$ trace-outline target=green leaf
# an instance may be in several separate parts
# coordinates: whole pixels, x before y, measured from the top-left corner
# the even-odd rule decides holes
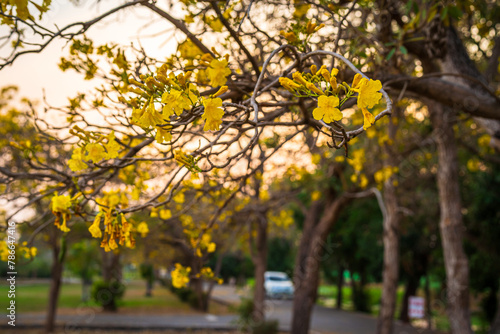
[[[388,54],[386,57],[386,59],[387,61],[391,59],[394,54],[396,50],[394,47]]]
[[[402,44],[399,48],[400,52],[404,55],[407,55],[408,53],[407,49]]]

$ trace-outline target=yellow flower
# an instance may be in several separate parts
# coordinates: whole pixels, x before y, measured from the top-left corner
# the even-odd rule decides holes
[[[152,98],[148,106],[142,116],[140,117],[139,122],[142,128],[146,129],[152,127],[156,126],[157,124],[161,124],[165,123],[165,121],[161,114],[155,109],[154,104]]]
[[[82,148],[78,147],[74,149],[70,160],[68,160],[68,165],[70,169],[74,172],[77,172],[85,169],[88,167],[83,161],[83,159]]]
[[[101,212],[98,214],[97,214],[93,223],[89,228],[89,231],[94,238],[98,238],[102,237],[102,233],[100,228],[100,224],[101,218],[104,214]]]
[[[374,81],[370,79],[364,78],[359,74],[356,74],[353,80],[352,90],[358,93],[358,97],[357,104],[360,108],[371,108],[378,103],[382,96],[382,94],[378,92],[382,87],[382,83],[378,80]]]
[[[114,237],[110,237],[108,244],[109,250],[113,250],[117,248],[118,248],[118,246]]]
[[[319,191],[314,191],[311,195],[311,199],[312,201],[316,201],[320,199],[321,195],[321,192]]]
[[[288,78],[284,77],[280,77],[279,80],[280,84],[286,89],[291,92],[292,92],[295,90],[300,88],[301,86],[292,80]]]
[[[225,59],[220,60],[214,59],[210,62],[210,66],[207,70],[207,73],[210,80],[210,84],[212,87],[223,86],[227,81],[227,76],[231,74],[231,70],[228,67],[228,61]]]
[[[217,97],[223,94],[228,91],[228,86],[222,86],[213,96],[213,97]]]
[[[362,111],[364,119],[363,129],[365,130],[371,126],[375,121],[374,117],[367,109],[363,108],[362,107]]]
[[[294,72],[292,75],[293,79],[297,82],[298,82],[303,85],[306,86],[308,83],[301,74],[300,72]]]
[[[203,130],[206,131],[211,131],[209,130],[217,131],[222,122],[222,118],[224,114],[224,110],[222,108],[222,101],[219,97],[214,99],[207,99],[203,100],[204,112],[201,117],[206,120],[206,122]]]
[[[164,117],[168,117],[174,114],[180,115],[184,109],[190,109],[192,104],[188,97],[184,95],[182,91],[173,89],[169,92],[165,92],[162,96],[161,102],[166,104],[163,108],[163,113]]]
[[[113,130],[107,137],[108,142],[105,146],[107,152],[106,157],[106,159],[110,159],[118,157],[118,153],[121,147],[119,143],[115,140],[115,135]]]
[[[104,149],[102,145],[97,143],[90,143],[85,146],[85,148],[87,155],[87,160],[92,160],[92,162],[96,163],[100,161],[106,157],[106,154]]]
[[[172,214],[170,210],[168,209],[162,209],[161,211],[160,209],[160,214],[159,214],[161,219],[166,220],[172,217]]]
[[[212,242],[208,244],[207,247],[207,251],[208,253],[212,253],[215,252],[216,248],[216,244],[213,242]]]
[[[334,121],[338,121],[342,119],[342,114],[338,108],[339,104],[339,98],[335,96],[325,96],[323,95],[318,97],[318,108],[313,109],[313,117],[317,120],[323,119],[326,123],[330,123]]]
[[[56,213],[68,213],[71,206],[71,199],[69,195],[59,195],[56,193],[52,199],[51,201],[52,207],[52,211]]]
[[[175,265],[175,269],[171,272],[172,286],[176,288],[181,288],[186,287],[189,282],[189,274],[191,270],[191,268],[187,267],[183,267],[183,266],[177,263]]]
[[[311,91],[319,95],[324,95],[324,92],[322,91],[318,88],[312,83],[307,83],[306,87]]]
[[[61,225],[59,224],[59,220],[57,216],[55,223],[55,224],[61,231],[65,232],[69,232],[70,230],[67,226],[67,219],[69,219],[71,217],[69,213],[64,213],[62,214],[63,220],[63,224]]]
[[[185,202],[185,196],[183,192],[179,192],[174,196],[172,197],[173,201],[179,204],[181,204]]]
[[[137,227],[137,232],[139,232],[143,238],[146,237],[149,232],[149,229],[147,223],[143,221]]]
[[[171,141],[172,137],[172,136],[169,130],[170,130],[171,127],[156,127],[157,132],[155,138],[157,142],[161,144],[162,143]]]

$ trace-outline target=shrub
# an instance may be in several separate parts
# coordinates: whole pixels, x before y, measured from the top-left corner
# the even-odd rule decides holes
[[[241,302],[237,310],[238,314],[239,314],[238,325],[240,325],[242,331],[248,332],[254,334],[274,334],[278,333],[278,326],[279,324],[277,320],[267,320],[260,322],[256,323],[253,319],[253,314],[254,304],[252,299],[244,298]]]
[[[110,282],[102,281],[98,281],[93,284],[92,289],[92,297],[96,303],[100,305],[107,311],[117,311],[117,301],[123,297],[125,290],[125,286],[120,282],[115,280]]]

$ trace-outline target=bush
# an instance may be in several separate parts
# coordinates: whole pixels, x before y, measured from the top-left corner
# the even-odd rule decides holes
[[[274,334],[278,333],[279,324],[277,320],[267,320],[259,323],[255,323],[253,319],[253,313],[254,305],[253,300],[248,298],[242,299],[237,311],[239,315],[238,323],[240,326],[242,331],[249,332],[253,334]]]
[[[96,303],[100,305],[107,311],[117,311],[117,302],[123,297],[125,290],[125,286],[120,282],[115,280],[110,282],[100,281],[95,282],[92,287],[92,297]]]
[[[252,332],[252,334],[274,334],[278,333],[278,326],[279,324],[277,320],[266,320],[266,321],[256,324],[251,328]]]

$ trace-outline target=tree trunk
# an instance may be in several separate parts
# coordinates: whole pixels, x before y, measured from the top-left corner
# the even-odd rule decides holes
[[[46,320],[45,329],[47,333],[53,333],[55,326],[55,322],[57,310],[58,301],[62,280],[63,264],[66,251],[66,247],[65,240],[62,241],[60,246],[59,243],[60,233],[53,227],[54,231],[51,236],[51,244],[52,248],[53,260],[51,271],[51,277],[49,297],[49,303],[47,311],[47,316]]]
[[[437,175],[437,181],[440,203],[440,228],[444,258],[447,280],[447,312],[453,334],[472,333],[470,321],[469,300],[469,284],[468,261],[463,248],[463,241],[464,225],[462,220],[457,151],[453,128],[453,112],[448,108],[436,103],[428,104],[434,129],[437,133],[436,138],[439,163]]]
[[[409,306],[408,304],[410,295],[411,296],[415,296],[419,285],[420,276],[419,275],[415,276],[413,275],[409,277],[405,287],[404,298],[403,296],[402,306],[399,318],[402,322],[407,323],[411,322],[408,313]]]
[[[146,281],[146,288],[145,297],[152,297],[153,284],[154,280],[152,278],[148,278]]]
[[[383,214],[383,238],[384,250],[383,261],[384,265],[383,270],[383,283],[380,310],[377,326],[377,334],[391,334],[393,331],[393,325],[397,294],[399,266],[399,237],[398,233],[399,225],[398,202],[394,177],[390,177],[384,184],[384,203],[380,203]],[[388,131],[389,138],[393,143],[396,136],[398,115],[402,111],[397,107],[395,107],[393,117],[389,123]],[[385,164],[393,167],[397,166],[392,149],[387,143],[383,150],[387,156]]]
[[[205,312],[208,312],[210,306],[211,296],[214,288],[217,283],[215,280],[210,280],[208,288],[206,294],[206,308]],[[222,262],[225,256],[226,256],[226,252],[222,252],[217,258],[216,263],[214,271],[214,276],[217,277],[221,274],[220,273],[222,266]]]
[[[112,251],[107,252],[101,247],[102,263],[102,272],[103,280],[107,283],[111,284],[113,282],[121,282],[122,278],[122,270],[120,262],[120,253]],[[114,297],[110,298],[109,302],[103,304],[103,310],[107,312],[117,312],[117,307],[116,302]],[[115,291],[109,291],[110,294],[113,295]],[[108,294],[105,295],[108,296]]]
[[[254,308],[252,318],[255,324],[259,324],[265,321],[265,299],[264,276],[267,265],[267,221],[264,214],[259,214],[259,218],[256,223],[257,227],[256,252],[253,260],[255,267],[255,280],[254,303]]]
[[[491,325],[490,329],[489,334],[500,334],[500,289],[499,289],[497,297],[497,308],[495,317]]]
[[[90,299],[90,289],[92,284],[92,280],[90,278],[86,277],[84,278],[82,278],[82,296],[81,298],[84,303],[88,302]]]
[[[338,310],[342,309],[342,299],[343,295],[342,290],[344,283],[344,267],[341,265],[339,269],[339,275],[337,283],[337,290],[336,307]]]
[[[320,210],[320,202],[314,202],[311,206],[306,215],[300,244],[298,252],[294,274],[295,294],[294,294],[292,323],[291,334],[307,334],[309,330],[312,310],[317,296],[317,290],[319,282],[319,265],[322,257],[325,252],[324,246],[326,238],[330,229],[338,218],[341,211],[350,201],[348,197],[341,196],[329,204],[325,209],[322,218],[318,221]]]

